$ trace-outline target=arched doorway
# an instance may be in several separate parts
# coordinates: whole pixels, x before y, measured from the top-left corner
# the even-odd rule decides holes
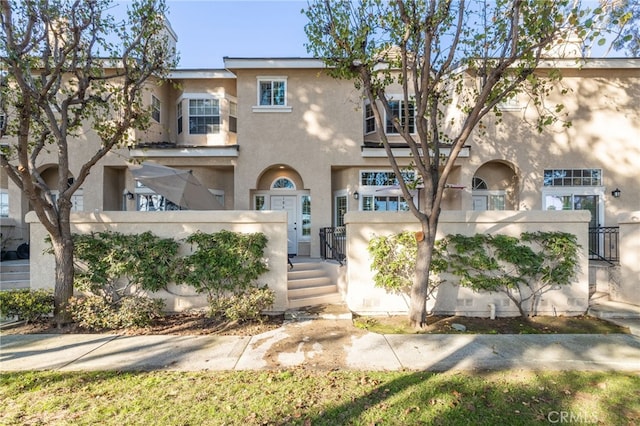
[[[270,210],[283,211],[287,212],[288,234],[288,255],[309,255],[310,251],[311,229],[311,201],[310,192],[304,188],[304,184],[300,175],[296,170],[286,165],[279,164],[271,166],[263,171],[258,178],[256,184],[256,189],[252,191],[252,209],[257,210]]]
[[[478,168],[472,179],[472,209],[477,211],[492,210],[514,210],[518,204],[517,196],[518,190],[518,179],[517,174],[512,166],[500,161],[490,161]]]

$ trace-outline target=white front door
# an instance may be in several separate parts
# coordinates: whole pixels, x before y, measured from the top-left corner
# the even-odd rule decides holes
[[[472,196],[472,209],[475,211],[486,211],[488,208],[487,196],[481,196],[476,195]]]
[[[298,248],[297,239],[297,196],[276,196],[272,195],[270,199],[271,207],[272,210],[279,210],[287,212],[288,222],[287,230],[288,238],[288,254],[297,255]]]

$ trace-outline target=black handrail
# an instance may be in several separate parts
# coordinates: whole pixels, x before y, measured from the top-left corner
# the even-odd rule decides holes
[[[614,264],[619,262],[619,227],[589,227],[589,260],[599,260]]]
[[[346,227],[325,227],[320,229],[320,252],[322,259],[326,260],[328,259],[337,260],[342,266],[346,258],[345,248],[346,246]]]

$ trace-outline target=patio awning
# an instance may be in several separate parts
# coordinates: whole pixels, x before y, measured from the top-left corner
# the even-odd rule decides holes
[[[154,191],[158,194],[163,196],[173,203],[183,208],[191,210],[222,210],[223,206],[203,184],[188,170],[177,169],[151,162],[144,162],[140,165],[129,165],[129,168],[135,179]]]

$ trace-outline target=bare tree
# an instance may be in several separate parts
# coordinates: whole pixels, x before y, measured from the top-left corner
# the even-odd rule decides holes
[[[2,26],[0,37],[0,63],[3,71],[2,102],[7,119],[5,133],[10,137],[8,146],[3,147],[0,164],[11,180],[20,188],[50,236],[55,260],[55,311],[58,324],[67,320],[61,307],[73,295],[73,244],[70,222],[73,195],[83,184],[93,167],[111,150],[127,141],[129,129],[143,129],[148,125],[150,113],[141,100],[147,82],[155,76],[161,77],[173,64],[175,53],[164,38],[164,15],[166,8],[163,0],[136,0],[131,3],[125,19],[118,20],[112,15],[113,5],[110,0],[2,0],[0,8],[0,22]],[[92,129],[98,137],[94,152],[78,170],[70,170],[70,157],[77,155],[77,143],[92,143],[80,137],[86,128]],[[39,171],[43,156],[54,152],[58,165],[57,185],[48,186]]]
[[[539,111],[537,127],[541,129],[555,121],[561,106],[545,110],[544,99],[561,75],[556,71],[544,74],[537,70],[539,63],[550,50],[573,36],[586,35],[590,19],[603,10],[585,10],[577,0],[535,1],[511,0],[393,0],[319,0],[310,2],[305,12],[310,22],[304,27],[308,37],[307,50],[315,56],[323,59],[330,74],[337,78],[352,79],[372,108],[378,136],[396,176],[403,175],[385,132],[385,116],[393,117],[393,126],[411,152],[417,179],[411,183],[399,178],[399,185],[411,211],[420,222],[415,279],[410,296],[409,319],[414,328],[426,325],[426,300],[428,293],[429,273],[444,190],[459,154],[483,118],[493,112],[499,120],[498,104],[526,90]],[[392,110],[388,90],[402,90],[403,101],[399,110]],[[409,190],[417,185],[424,187],[425,198],[418,207],[414,202]]]

